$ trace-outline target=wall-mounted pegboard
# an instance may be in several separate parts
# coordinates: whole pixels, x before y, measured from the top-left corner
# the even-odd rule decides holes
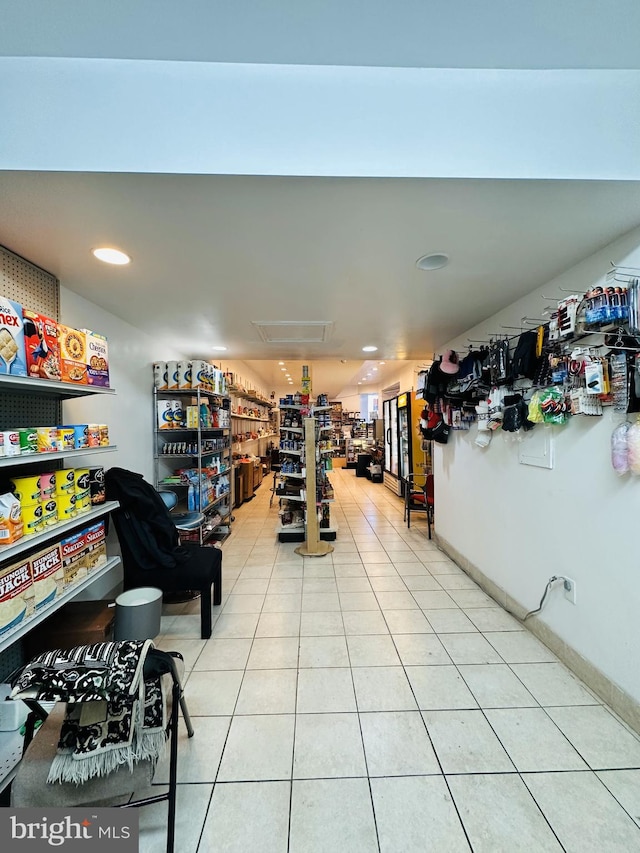
[[[59,321],[59,282],[55,276],[31,263],[5,247],[0,246],[0,295],[15,301],[27,308]],[[0,394],[0,430],[60,424],[62,415],[62,406],[60,400],[3,390]],[[0,654],[0,682],[11,672],[23,663],[22,642],[17,642]],[[0,749],[0,760],[5,757]]]
[[[50,273],[38,267],[4,247],[0,245],[0,294],[21,304],[25,307],[43,314],[59,321],[59,283],[56,277]]]
[[[0,295],[17,302],[22,306],[59,321],[59,282],[55,276],[31,263],[5,247],[0,246]],[[60,422],[61,414],[61,403],[54,399],[46,399],[4,391],[0,398],[0,430],[37,426],[54,425]]]

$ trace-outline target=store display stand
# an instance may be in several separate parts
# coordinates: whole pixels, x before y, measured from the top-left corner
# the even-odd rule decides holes
[[[316,421],[312,416],[303,420],[305,440],[305,455],[307,462],[306,485],[306,539],[304,543],[295,549],[296,553],[303,556],[321,557],[331,553],[334,549],[332,545],[320,539],[320,530],[318,521],[316,501],[317,482],[316,477],[317,467],[315,463],[316,457]],[[309,464],[312,460],[314,464]]]
[[[157,423],[158,402],[175,397],[196,406],[199,414],[203,402],[216,408],[230,410],[230,397],[201,388],[165,390],[154,388],[153,403],[156,426],[154,458],[155,478],[154,486],[157,490],[168,489],[180,495],[179,511],[188,511],[187,496],[188,484],[173,476],[168,476],[168,467],[185,460],[200,473],[206,469],[206,460],[218,455],[223,461],[223,466],[216,472],[207,472],[207,478],[214,482],[224,475],[229,479],[229,488],[222,492],[205,506],[201,490],[196,511],[203,512],[205,522],[192,533],[182,530],[182,538],[204,546],[211,539],[222,543],[231,533],[233,498],[233,470],[231,458],[231,445],[230,426],[204,427],[198,414],[197,426],[168,429],[160,429]],[[215,449],[203,448],[205,440],[213,444]],[[175,448],[170,447],[171,452],[164,452],[169,444],[176,444]],[[203,489],[200,482],[196,488]]]

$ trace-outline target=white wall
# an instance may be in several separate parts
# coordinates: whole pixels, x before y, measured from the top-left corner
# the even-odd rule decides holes
[[[637,144],[640,103],[637,97],[640,72],[620,70],[533,70],[357,67],[76,59],[0,56],[0,112],[4,118],[0,140],[0,162],[4,169],[21,170],[344,176],[612,179],[638,179],[640,172]],[[48,133],[33,132],[43,126]]]
[[[144,333],[62,286],[60,295],[61,301],[60,318],[63,323],[76,328],[88,328],[107,336],[109,348],[110,386],[115,389],[115,395],[97,395],[66,401],[63,406],[64,421],[68,423],[108,423],[111,443],[118,445],[118,451],[105,455],[85,457],[87,464],[108,467],[116,466],[139,472],[149,481],[153,481],[153,449],[155,424],[152,394],[153,385],[152,366],[153,360],[181,358],[183,354],[167,350],[161,341]]]
[[[384,397],[382,389],[390,387],[398,383],[399,387],[398,393],[402,393],[414,391],[416,386],[418,371],[418,363],[414,362],[399,362],[394,371],[385,375],[384,381],[379,390],[379,395],[381,402]]]
[[[548,470],[518,464],[518,444],[507,443],[499,432],[486,450],[474,446],[475,425],[469,433],[454,433],[446,446],[435,446],[434,459],[438,534],[529,611],[537,607],[547,581],[553,574],[569,574],[577,583],[577,606],[566,601],[560,588],[553,591],[541,617],[556,634],[636,700],[640,702],[640,673],[637,662],[638,618],[640,607],[639,539],[640,478],[619,479],[610,465],[610,435],[615,424],[625,417],[606,409],[603,418],[574,417],[564,427],[552,427],[555,441],[555,468]],[[538,317],[547,303],[540,295],[562,297],[561,287],[580,293],[603,281],[610,260],[640,267],[640,229],[634,230],[520,301],[446,346],[465,348],[466,338],[483,339],[502,325],[518,325],[522,316]]]
[[[225,359],[218,359],[214,356],[211,360],[214,363],[219,364],[224,372],[233,372],[242,382],[245,388],[252,388],[260,393],[268,399],[271,393],[275,391],[277,401],[279,394],[283,393],[282,388],[280,392],[276,388],[266,387],[263,380],[252,368],[242,361],[228,361]]]
[[[105,423],[109,425],[110,442],[119,448],[113,453],[83,457],[83,464],[108,468],[117,466],[141,473],[150,482],[154,482],[153,457],[155,424],[152,399],[153,378],[151,365],[154,360],[177,359],[181,354],[167,350],[158,339],[149,336],[61,285],[60,292],[60,322],[75,328],[88,328],[107,336],[109,348],[110,386],[115,389],[115,395],[97,395],[73,399],[63,403],[63,423]],[[117,567],[90,586],[77,598],[88,600],[111,597],[118,591],[122,575],[122,567]],[[115,532],[112,527],[109,534],[108,549],[111,555],[119,552]]]

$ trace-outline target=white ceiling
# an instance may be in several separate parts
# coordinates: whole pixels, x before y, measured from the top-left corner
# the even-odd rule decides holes
[[[0,171],[0,243],[54,273],[67,287],[190,356],[213,358],[212,345],[225,344],[229,360],[245,360],[263,377],[265,388],[278,388],[281,372],[276,361],[285,359],[296,379],[301,363],[313,363],[314,389],[336,397],[348,386],[353,393],[369,368],[391,376],[396,360],[426,360],[441,345],[640,223],[640,184],[628,182],[316,178]],[[484,0],[233,0],[59,0],[4,0],[0,30],[0,56],[38,56],[217,62],[460,68],[543,69],[639,69],[640,4],[635,0]],[[264,344],[253,323],[257,321],[326,321],[331,324],[327,342],[307,345]],[[88,251],[100,243],[120,246],[134,258],[129,268],[98,265]],[[451,266],[434,274],[415,269],[417,257],[432,250],[450,253]],[[363,362],[362,346],[377,344],[376,361]]]
[[[226,359],[262,361],[261,368],[267,387],[276,382],[278,359],[326,364],[327,372],[313,386],[334,396],[360,376],[364,345],[378,345],[377,360],[427,360],[439,346],[545,282],[640,223],[640,184],[628,182],[502,181],[403,179],[365,179],[0,172],[0,243],[54,273],[65,286],[192,357],[216,358],[212,345],[227,345]],[[332,322],[329,342],[313,344],[265,344],[252,323],[256,321],[321,321]],[[94,260],[89,249],[104,244],[117,245],[133,256],[129,267],[110,267]],[[445,270],[427,273],[415,269],[416,258],[429,251],[447,251],[452,261]]]
[[[640,3],[633,0],[407,0],[189,0],[3,0],[0,33],[0,55],[56,56],[220,62],[458,68],[608,68],[639,68]]]

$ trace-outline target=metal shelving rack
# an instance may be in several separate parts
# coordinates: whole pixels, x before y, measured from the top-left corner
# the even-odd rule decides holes
[[[86,385],[78,386],[65,383],[4,375],[0,375],[0,391],[3,401],[0,428],[20,428],[35,419],[33,413],[39,409],[39,401],[45,402],[38,420],[51,419],[51,423],[58,423],[62,420],[60,401],[67,398],[100,394],[116,394],[114,389],[95,388]],[[88,525],[97,519],[108,515],[118,507],[118,502],[111,501],[95,506],[88,512],[46,528],[41,533],[22,538],[11,544],[0,546],[0,570],[12,564],[22,556],[34,551],[50,542],[59,540],[72,531]],[[0,469],[6,477],[12,469],[20,474],[27,471],[52,470],[62,465],[63,461],[94,454],[98,455],[115,451],[118,447],[111,445],[107,447],[93,447],[84,449],[4,457],[0,457]],[[43,616],[21,624],[19,629],[3,634],[0,640],[0,681],[4,673],[17,667],[22,661],[22,655],[20,639],[42,620]],[[64,603],[77,595],[80,590],[80,586],[73,586],[64,591],[63,596],[41,611],[49,616]],[[101,568],[88,576],[82,588],[90,585],[107,570]],[[119,558],[109,561],[108,568],[113,568],[119,561]],[[8,398],[9,404],[5,409],[4,403]],[[0,764],[3,752],[0,748]]]
[[[297,541],[305,543],[295,551],[306,556],[322,556],[334,550],[327,542],[336,538],[337,526],[321,527],[318,518],[318,506],[330,504],[333,499],[323,498],[318,502],[317,489],[319,478],[324,470],[323,458],[332,453],[334,448],[320,448],[319,443],[323,433],[327,436],[333,431],[330,425],[319,425],[313,414],[328,411],[330,407],[289,404],[280,404],[282,412],[300,413],[299,426],[285,426],[287,418],[285,413],[280,428],[281,439],[280,446],[281,461],[286,465],[287,457],[300,462],[301,471],[293,473],[281,469],[279,477],[289,484],[290,490],[298,488],[298,494],[279,494],[276,488],[275,495],[282,501],[292,502],[293,506],[279,509],[281,515],[288,510],[300,513],[300,504],[304,505],[304,523],[280,524],[276,530],[280,542]],[[295,442],[295,447],[285,446]]]
[[[273,429],[273,413],[276,403],[263,397],[244,390],[237,386],[229,386],[229,392],[232,398],[232,410],[231,414],[233,435],[237,436],[243,434],[248,430],[252,431],[250,427],[251,423],[256,424],[256,429],[271,429],[263,434],[233,442],[235,452],[242,454],[247,454],[261,457],[266,455],[267,441],[273,438],[279,434]],[[237,408],[236,401],[243,400],[253,404],[259,408],[260,416],[247,415],[243,413],[233,412],[233,407]]]
[[[177,467],[176,462],[183,460],[189,463],[183,467],[190,467],[202,472],[209,457],[218,456],[224,461],[224,467],[215,473],[207,473],[208,479],[214,481],[223,476],[227,476],[230,487],[199,510],[205,515],[205,522],[196,532],[198,543],[202,545],[210,539],[222,541],[230,534],[233,500],[233,472],[231,454],[231,426],[203,428],[200,417],[201,403],[214,404],[214,408],[230,413],[231,398],[200,388],[172,390],[159,390],[154,387],[154,421],[157,425],[158,401],[172,399],[191,400],[190,404],[198,407],[198,427],[155,429],[154,465],[156,489],[176,491],[179,500],[177,511],[187,511],[188,484],[173,476],[168,476],[168,470]],[[182,444],[193,446],[194,450],[162,453],[162,449],[169,444]],[[203,450],[203,442],[208,439],[220,441],[220,446],[212,450]],[[173,463],[172,467],[163,463]]]

